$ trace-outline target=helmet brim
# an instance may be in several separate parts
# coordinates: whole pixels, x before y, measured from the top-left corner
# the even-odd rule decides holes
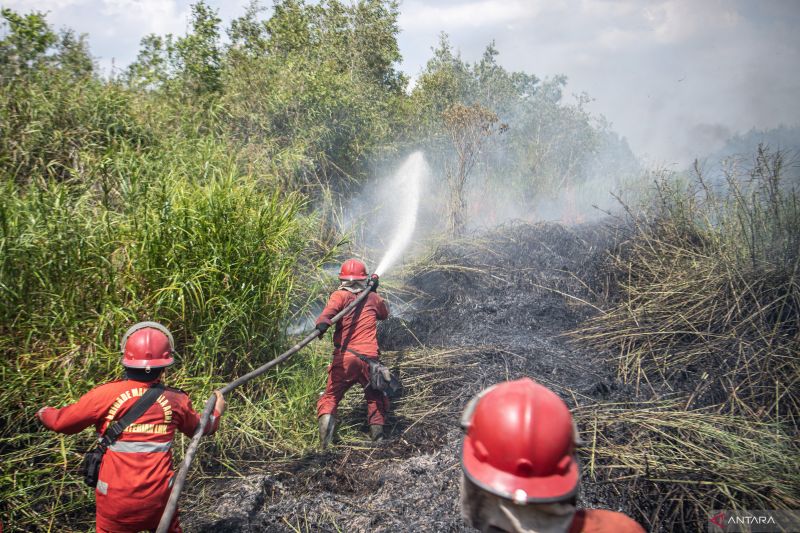
[[[145,360],[127,360],[123,358],[122,365],[127,368],[161,368],[170,366],[175,362],[173,357],[168,358]]]
[[[364,281],[368,279],[368,276],[339,276],[339,279],[343,281]]]
[[[465,474],[475,485],[488,492],[513,501],[517,503],[554,503],[568,500],[578,494],[580,476],[577,461],[574,457],[564,475],[538,476],[518,476],[498,469],[486,462],[478,461],[470,437],[466,436],[463,440],[461,454],[462,468]],[[518,496],[520,490],[525,492],[526,497],[522,500]]]

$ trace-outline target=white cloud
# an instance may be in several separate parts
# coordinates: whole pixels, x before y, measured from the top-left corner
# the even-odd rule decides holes
[[[740,20],[734,3],[720,0],[707,0],[703,2],[688,0],[669,0],[651,5],[644,10],[644,16],[649,23],[658,41],[662,43],[679,43],[700,35],[704,35],[733,29]]]
[[[34,1],[30,0],[2,0],[2,6],[18,11],[26,12],[32,10],[43,12],[54,11],[58,11],[70,7],[84,5],[93,3],[92,0],[38,0]]]
[[[580,5],[580,12],[585,16],[596,18],[607,18],[611,17],[616,18],[629,16],[640,9],[636,3],[628,0],[581,0]]]
[[[601,32],[598,36],[595,41],[599,46],[613,50],[635,45],[642,40],[643,36],[641,32],[625,30],[618,28],[611,28]]]
[[[516,23],[532,18],[541,10],[541,3],[522,0],[481,0],[436,6],[430,2],[412,1],[403,4],[400,17],[400,27],[407,31],[432,28],[438,31],[444,30],[451,31],[463,28],[478,27]]]
[[[162,34],[182,34],[186,30],[189,11],[186,7],[182,9],[178,7],[177,2],[173,0],[103,0],[101,12],[104,16],[112,18],[116,23],[123,26],[122,33],[128,33],[132,30],[143,35],[151,33]]]

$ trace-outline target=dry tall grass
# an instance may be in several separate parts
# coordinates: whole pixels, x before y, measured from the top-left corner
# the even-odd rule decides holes
[[[639,397],[653,398],[655,402],[632,405],[596,405],[580,416],[592,433],[590,464],[598,479],[610,476],[656,483],[661,501],[643,512],[652,527],[667,525],[672,529],[696,530],[714,508],[797,508],[800,498],[798,430],[800,409],[800,214],[795,166],[785,153],[760,148],[749,166],[732,160],[714,180],[707,177],[698,165],[685,182],[664,177],[658,181],[654,202],[643,209],[628,208],[630,233],[612,250],[607,265],[611,281],[611,297],[606,310],[576,333],[586,343],[616,355],[619,377],[634,386]]]

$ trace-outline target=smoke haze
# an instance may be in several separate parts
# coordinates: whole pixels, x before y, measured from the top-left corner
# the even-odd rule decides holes
[[[410,0],[402,4],[400,40],[404,71],[415,74],[439,31],[445,31],[466,60],[477,60],[488,42],[495,39],[501,65],[510,70],[523,70],[541,77],[565,74],[570,80],[568,92],[587,92],[594,100],[589,109],[606,116],[639,157],[658,165],[683,165],[719,148],[732,133],[743,133],[754,127],[761,129],[800,124],[800,105],[796,97],[800,88],[800,3],[793,1],[752,2],[741,0],[664,0],[652,2],[604,1],[428,1]]]

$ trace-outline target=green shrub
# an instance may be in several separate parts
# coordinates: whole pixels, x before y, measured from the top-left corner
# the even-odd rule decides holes
[[[0,374],[4,383],[0,400],[11,407],[0,416],[0,452],[3,456],[0,490],[8,526],[41,529],[56,524],[62,527],[71,512],[81,510],[80,523],[92,516],[86,511],[92,495],[74,474],[90,435],[67,439],[41,429],[33,417],[43,404],[58,406],[74,401],[93,386],[120,376],[118,342],[127,325],[150,318],[167,324],[175,334],[180,356],[167,379],[170,384],[187,389],[199,404],[217,386],[267,361],[282,347],[287,319],[300,309],[319,277],[322,256],[315,241],[318,221],[305,213],[301,196],[272,192],[253,176],[242,173],[227,146],[211,136],[192,139],[177,137],[150,150],[123,142],[103,163],[101,179],[93,182],[61,181],[46,177],[21,185],[12,179],[3,179],[0,205]],[[272,449],[299,450],[312,440],[313,417],[298,416],[298,410],[277,409],[277,399],[285,397],[309,414],[325,370],[320,352],[304,363],[287,366],[241,392],[240,398],[250,403],[252,414],[234,414],[216,440],[229,453],[245,452],[244,442],[273,441]],[[278,436],[270,427],[294,427]]]

